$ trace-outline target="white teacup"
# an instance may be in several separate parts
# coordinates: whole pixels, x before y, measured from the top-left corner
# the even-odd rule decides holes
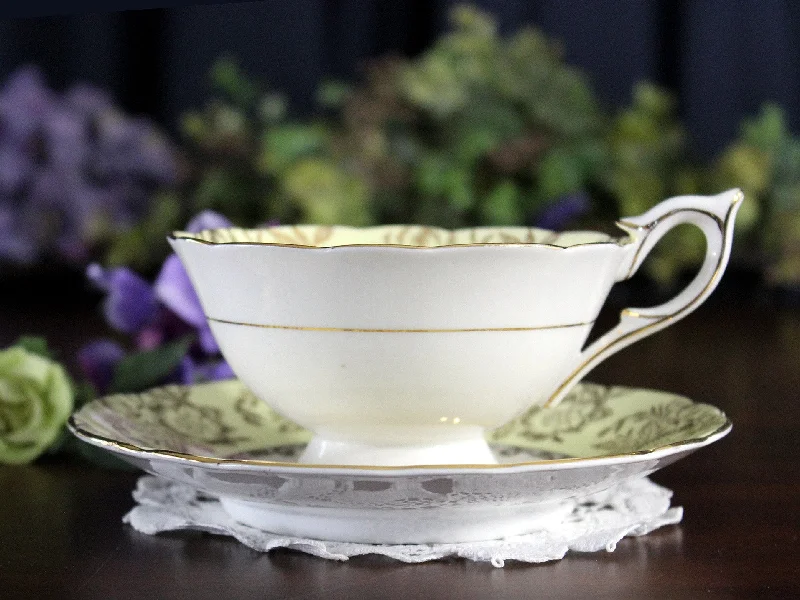
[[[350,227],[284,226],[258,230],[220,229],[196,234],[177,232],[169,239],[192,279],[214,334],[231,368],[253,392],[282,414],[316,433],[301,459],[308,463],[389,465],[495,463],[484,438],[485,430],[500,426],[532,405],[555,405],[590,369],[615,351],[682,318],[698,306],[714,290],[729,259],[735,215],[744,195],[737,189],[714,196],[685,196],[668,199],[642,215],[617,222],[627,235],[616,239],[596,232],[554,232],[524,228],[482,228],[452,231],[416,226]],[[669,230],[682,222],[697,225],[708,239],[705,259],[695,279],[673,299],[655,308],[623,310],[619,324],[585,349],[581,349],[612,285],[633,275],[655,243]]]

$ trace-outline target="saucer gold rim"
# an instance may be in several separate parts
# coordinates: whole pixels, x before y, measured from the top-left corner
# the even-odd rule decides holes
[[[732,424],[726,416],[723,424],[713,431],[705,435],[632,452],[599,456],[551,459],[497,464],[467,464],[405,465],[388,466],[368,465],[306,464],[301,463],[252,459],[235,459],[205,456],[160,449],[149,449],[89,432],[77,425],[72,414],[66,424],[71,432],[84,441],[100,447],[113,448],[127,454],[139,454],[214,465],[235,465],[239,466],[289,468],[303,470],[313,470],[380,471],[395,472],[413,470],[463,470],[467,471],[490,470],[511,470],[522,467],[604,462],[630,458],[640,458],[671,450],[696,446],[726,436],[732,428]]]

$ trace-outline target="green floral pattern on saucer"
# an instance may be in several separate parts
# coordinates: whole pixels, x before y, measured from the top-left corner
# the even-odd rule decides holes
[[[278,415],[237,380],[189,386],[166,386],[138,394],[113,395],[92,402],[73,414],[70,425],[84,436],[126,445],[135,449],[219,458],[246,458],[263,450],[304,445],[311,437],[310,432]],[[491,442],[504,448],[579,458],[645,453],[664,447],[700,441],[724,429],[729,424],[725,415],[713,406],[693,402],[687,398],[663,392],[583,383],[578,385],[558,406],[549,408],[534,407],[488,436]]]
[[[578,385],[558,406],[547,408],[533,407],[521,416],[497,430],[489,437],[492,441],[503,444],[560,453],[573,457],[592,457],[649,452],[660,448],[704,439],[727,425],[727,418],[720,410],[710,405],[694,402],[684,397],[660,391],[620,387],[609,387],[586,383]]]

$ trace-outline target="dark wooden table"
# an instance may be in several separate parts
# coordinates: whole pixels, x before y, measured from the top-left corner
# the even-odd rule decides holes
[[[735,425],[730,436],[653,475],[654,480],[675,490],[674,502],[685,507],[684,521],[641,538],[623,540],[613,553],[571,554],[561,561],[540,565],[510,563],[503,569],[455,560],[411,566],[376,557],[363,557],[340,564],[285,550],[262,555],[227,539],[194,532],[152,536],[137,533],[121,523],[121,516],[133,506],[131,494],[136,474],[106,471],[73,463],[53,461],[28,467],[0,467],[0,599],[28,598],[340,598],[609,598],[800,597],[800,310],[769,305],[729,293],[703,307],[682,322],[615,355],[588,377],[598,382],[665,389],[720,406]],[[67,355],[91,334],[103,330],[96,315],[78,303],[55,311],[40,307],[5,308],[0,319],[0,343],[8,343],[21,331],[32,331],[54,335]]]

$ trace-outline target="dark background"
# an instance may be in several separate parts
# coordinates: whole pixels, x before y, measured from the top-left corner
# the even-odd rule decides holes
[[[301,115],[313,109],[316,84],[323,77],[354,78],[366,58],[392,51],[412,55],[427,47],[446,26],[446,14],[454,0],[270,0],[266,1],[21,19],[0,20],[0,76],[4,77],[19,65],[31,62],[43,67],[51,83],[59,88],[79,78],[110,88],[123,107],[135,113],[148,113],[174,133],[178,115],[187,108],[199,106],[208,95],[207,72],[214,59],[226,51],[239,59],[244,67],[275,89],[288,93],[294,111]],[[632,84],[644,79],[665,85],[677,94],[681,115],[694,138],[693,149],[700,160],[709,158],[733,138],[742,119],[755,113],[764,101],[774,101],[786,108],[793,131],[800,129],[800,2],[781,0],[484,0],[473,3],[494,13],[505,32],[530,23],[562,41],[567,60],[587,71],[601,99],[613,107],[629,101]]]

